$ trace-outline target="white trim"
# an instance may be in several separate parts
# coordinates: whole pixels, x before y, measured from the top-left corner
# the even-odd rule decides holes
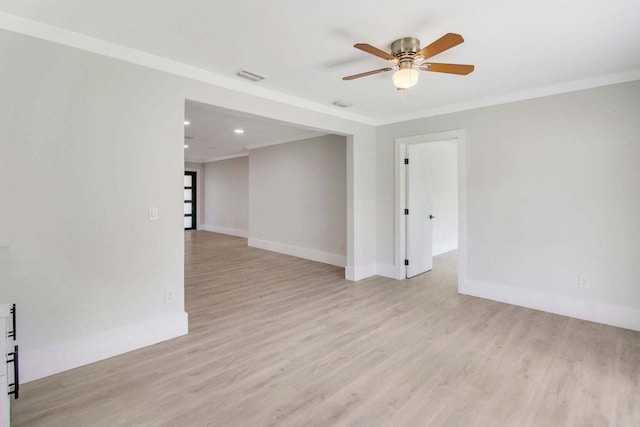
[[[526,90],[452,105],[447,105],[411,113],[379,118],[374,118],[346,111],[338,107],[326,105],[286,94],[235,78],[222,75],[172,60],[85,35],[2,12],[0,12],[0,29],[14,32],[135,64],[229,89],[317,112],[373,126],[377,126],[480,108],[547,96],[633,81],[640,80],[640,69],[633,70]]]
[[[318,135],[310,136],[304,136],[308,134],[306,133],[300,134],[268,142],[261,143],[249,145],[244,148],[251,150],[282,144],[290,142],[294,142],[303,141],[310,139],[317,138],[322,136],[331,135],[328,133],[322,133]]]
[[[346,256],[305,248],[285,244],[277,242],[262,240],[261,239],[249,238],[248,241],[248,246],[284,254],[310,260],[337,266],[340,267],[345,267],[346,263]]]
[[[404,171],[404,159],[406,155],[406,146],[411,144],[426,143],[430,142],[456,140],[458,149],[458,287],[464,286],[467,269],[466,258],[466,220],[467,216],[466,203],[466,130],[461,129],[399,138],[395,138],[395,210],[394,214],[395,220],[395,278],[399,280],[406,278],[406,269],[404,262],[406,251],[405,215],[403,215],[406,195],[406,179]]]
[[[240,237],[245,238],[249,238],[249,232],[246,230],[236,229],[219,226],[206,224],[201,225],[201,229],[207,231],[222,234]]]
[[[436,116],[475,109],[521,101],[594,88],[640,80],[640,69],[639,69],[585,79],[573,81],[516,92],[509,93],[488,98],[478,99],[456,104],[446,105],[425,110],[400,115],[390,116],[376,121],[377,126]]]
[[[184,335],[188,333],[188,316],[186,312],[165,314],[161,317],[148,320],[93,335],[70,342],[62,343],[35,350],[29,350],[21,346],[20,357],[21,379],[24,383],[102,360],[160,342]]]
[[[377,264],[376,273],[379,276],[395,279],[396,277],[396,266],[392,264]]]
[[[365,279],[376,275],[377,267],[374,263],[369,265],[348,267],[345,268],[345,279],[352,281],[357,281]]]
[[[355,281],[354,266],[356,262],[356,237],[355,233],[356,227],[355,211],[354,207],[355,193],[355,156],[354,151],[355,147],[353,135],[347,135],[346,140],[346,205],[347,223],[346,250],[347,254],[346,258],[345,279]]]
[[[532,289],[509,286],[472,279],[467,279],[464,288],[458,290],[462,294],[483,298],[561,315],[633,330],[640,331],[640,310],[628,307],[614,305],[572,297],[537,291]]]
[[[221,87],[321,113],[374,126],[375,120],[359,114],[348,112],[339,107],[326,105],[261,87],[254,83],[249,83],[239,78],[232,78],[172,60],[120,45],[57,27],[9,14],[0,11],[0,28],[9,31],[37,38],[128,62]]]
[[[238,158],[244,157],[248,157],[250,153],[243,153],[239,154],[219,157],[201,161],[204,163],[207,163],[220,161]]]
[[[434,246],[433,251],[433,256],[437,256],[457,249],[457,244],[458,243],[454,242],[438,247]]]

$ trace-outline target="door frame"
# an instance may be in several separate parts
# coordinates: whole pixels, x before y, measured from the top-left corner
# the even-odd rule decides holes
[[[467,206],[466,153],[466,131],[462,129],[431,133],[399,138],[395,138],[395,247],[394,251],[395,259],[395,279],[402,280],[406,278],[406,269],[404,262],[406,255],[406,219],[404,213],[404,209],[406,205],[406,177],[404,163],[407,145],[443,141],[457,141],[458,182],[458,291],[462,293],[467,275],[467,246],[466,242],[467,230]]]

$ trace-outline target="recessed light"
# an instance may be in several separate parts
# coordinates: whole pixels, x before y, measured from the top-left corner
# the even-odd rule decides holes
[[[184,125],[190,125],[190,122],[186,120],[184,121]]]
[[[236,134],[243,134],[244,132],[244,130],[242,129],[235,129],[234,132]]]
[[[185,144],[184,143],[184,147],[185,149],[189,148],[189,145]]]

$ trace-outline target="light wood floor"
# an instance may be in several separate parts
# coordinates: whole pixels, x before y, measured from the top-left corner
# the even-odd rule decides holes
[[[436,257],[433,271],[407,281],[374,278],[355,283],[346,282],[339,268],[246,247],[246,240],[205,232],[186,232],[186,307],[191,322],[189,335],[24,385],[12,408],[13,426],[496,426],[640,426],[640,333],[460,295],[456,291],[456,253]]]

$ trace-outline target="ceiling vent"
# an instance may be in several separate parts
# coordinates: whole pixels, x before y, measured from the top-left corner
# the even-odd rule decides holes
[[[347,108],[352,106],[353,104],[349,102],[344,100],[339,99],[335,101],[331,104],[344,108]]]
[[[239,77],[249,80],[253,82],[259,82],[263,80],[267,77],[254,72],[253,72],[246,70],[242,70],[238,72],[235,74]]]

